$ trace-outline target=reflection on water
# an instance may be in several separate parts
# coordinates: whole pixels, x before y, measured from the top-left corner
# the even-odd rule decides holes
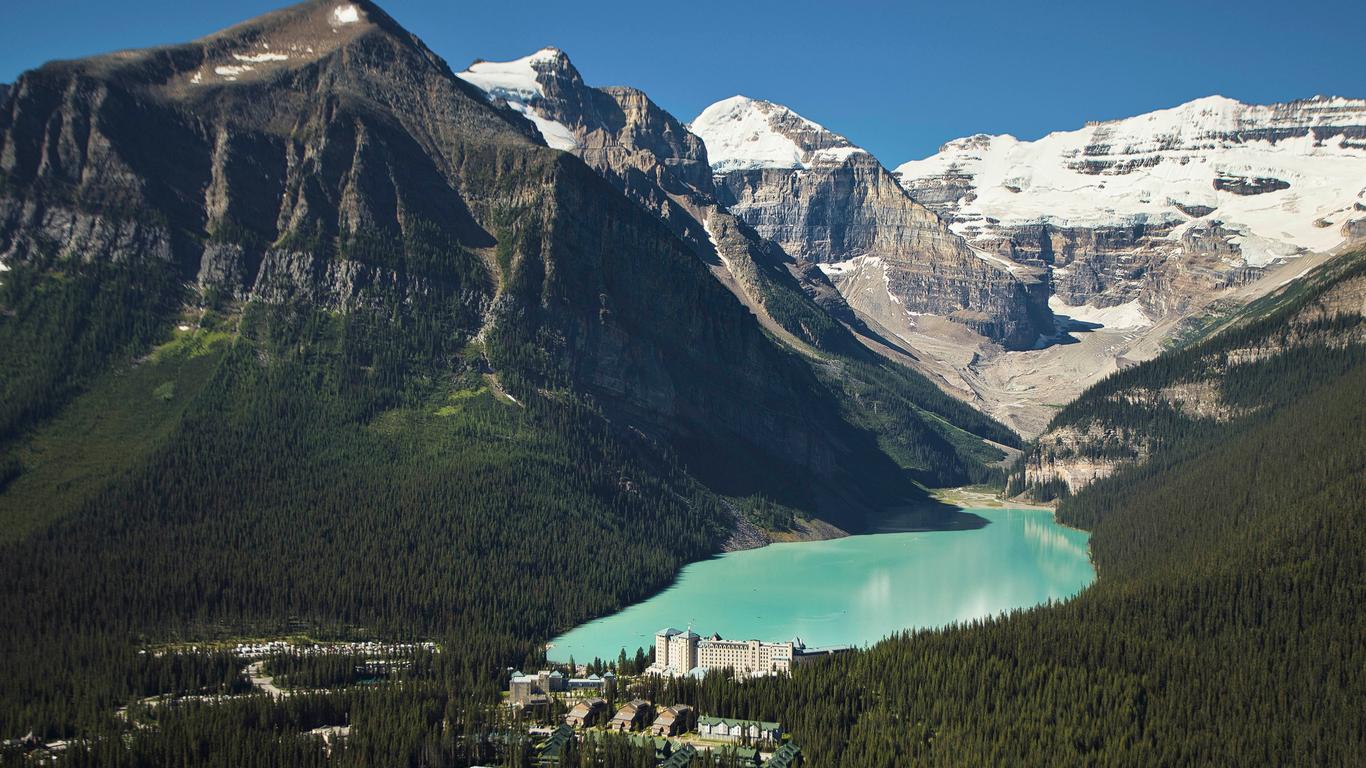
[[[977,509],[961,516],[955,530],[890,533],[820,542],[771,545],[762,549],[727,554],[686,567],[673,587],[649,600],[576,629],[555,640],[549,656],[559,661],[615,658],[621,648],[651,647],[656,629],[690,624],[704,635],[717,632],[726,637],[783,640],[799,636],[808,646],[865,645],[904,629],[942,626],[1071,596],[1093,581],[1094,573],[1087,554],[1087,534],[1059,526],[1048,511]]]

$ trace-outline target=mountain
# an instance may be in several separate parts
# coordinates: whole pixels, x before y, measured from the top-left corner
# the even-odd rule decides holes
[[[949,142],[936,156],[900,165],[896,175],[910,196],[937,213],[978,251],[1020,270],[1036,270],[1056,322],[1035,350],[1011,350],[924,317],[891,331],[937,382],[1027,436],[1039,435],[1060,407],[1109,374],[1153,357],[1198,329],[1324,261],[1330,251],[1361,236],[1364,116],[1360,100],[1320,98],[1261,108],[1215,97],[1129,119],[1091,124],[1078,131],[1054,133],[1034,142],[983,134]]]
[[[853,340],[803,292],[795,262],[769,245],[717,203],[705,147],[701,140],[639,90],[623,87],[595,88],[587,85],[564,52],[549,48],[510,62],[477,61],[458,76],[484,90],[493,101],[531,119],[550,145],[574,153],[638,203],[652,212],[706,261],[716,276],[771,330],[796,347],[810,345],[827,350],[853,344]],[[829,295],[839,297],[823,278]]]
[[[821,270],[810,260],[794,257],[763,237],[720,202],[704,142],[638,89],[623,87],[594,88],[586,84],[565,53],[551,47],[509,62],[477,61],[457,76],[484,90],[493,104],[529,118],[548,142],[574,154],[671,229],[773,336],[811,363],[818,376],[835,392],[848,418],[879,433],[883,447],[927,484],[944,485],[981,479],[992,471],[985,466],[1003,457],[998,446],[1016,447],[1019,439],[1007,429],[938,391],[933,384],[898,360],[881,359],[863,344],[878,348],[876,337],[854,314]]]
[[[395,305],[442,304],[454,345],[482,344],[480,356],[442,351],[446,364],[483,366],[520,401],[551,382],[587,393],[618,422],[684,452],[695,468],[746,446],[814,479],[862,473],[877,465],[857,445],[868,437],[846,425],[835,402],[801,362],[780,350],[674,237],[576,161],[533,145],[536,129],[516,116],[490,107],[481,92],[455,77],[441,60],[374,6],[312,3],[283,11],[192,44],[53,65],[21,77],[0,132],[6,194],[0,201],[0,259],[13,268],[48,269],[70,255],[97,266],[150,262],[145,269],[194,280],[200,293],[218,300],[341,311],[392,311]]]
[[[739,96],[711,104],[688,125],[706,143],[722,204],[796,259],[818,263],[839,287],[849,304],[875,323],[897,332],[921,315],[942,315],[1010,346],[1032,346],[1040,335],[1053,333],[1045,289],[1035,269],[1015,265],[976,250],[952,233],[934,213],[912,200],[875,158],[849,141],[781,105]]]
[[[1177,456],[1243,423],[1283,409],[1309,395],[1313,388],[1366,361],[1366,250],[1345,253],[1296,280],[1288,281],[1206,333],[1208,337],[1109,377],[1063,408],[1029,449],[1013,482],[1015,487],[1045,498],[1073,493],[1138,463]]]
[[[950,142],[931,158],[903,164],[895,170],[908,192],[950,221],[953,229],[979,247],[1011,261],[1046,266],[1057,301],[1065,306],[1130,307],[1153,321],[1181,312],[1206,293],[1258,279],[1268,265],[1308,252],[1323,252],[1366,233],[1366,100],[1319,97],[1285,104],[1251,105],[1216,96],[1130,118],[1089,124],[1083,129],[1050,134],[1033,142],[1008,136],[978,135]]]

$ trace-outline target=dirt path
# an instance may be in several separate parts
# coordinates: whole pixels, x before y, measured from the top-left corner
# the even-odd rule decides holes
[[[276,699],[290,695],[290,692],[275,685],[273,677],[263,674],[264,660],[260,660],[251,663],[243,669],[242,674],[248,678],[251,684],[271,697]]]

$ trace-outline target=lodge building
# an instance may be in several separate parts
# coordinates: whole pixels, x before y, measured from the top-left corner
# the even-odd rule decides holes
[[[674,676],[692,674],[711,669],[719,670],[728,669],[740,677],[790,672],[793,666],[807,656],[824,655],[827,651],[809,652],[799,638],[782,642],[768,642],[757,640],[726,640],[717,633],[704,639],[690,629],[683,631],[669,627],[656,632],[655,661],[646,673]]]

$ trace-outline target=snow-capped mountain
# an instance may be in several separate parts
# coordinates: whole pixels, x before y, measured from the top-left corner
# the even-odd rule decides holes
[[[1183,300],[1124,280],[1142,261],[1144,275],[1160,274],[1172,255],[1195,260],[1215,276],[1214,284],[1244,282],[1278,260],[1327,250],[1366,233],[1366,100],[1317,98],[1260,107],[1216,96],[1131,118],[1090,124],[1079,130],[1053,133],[1033,142],[1008,136],[977,135],[949,142],[933,157],[903,164],[895,171],[912,195],[951,221],[953,229],[980,247],[1018,261],[1039,260],[1054,266],[1056,291],[1071,304],[1092,303],[1105,306],[1138,298],[1154,316],[1180,309]],[[1132,263],[1115,264],[1115,255]]]
[[[777,169],[806,169],[816,165],[838,164],[851,155],[867,153],[841,136],[781,105],[738,95],[712,104],[692,121],[690,128],[705,140],[713,170],[720,175],[735,170]]]
[[[546,91],[539,81],[544,73],[552,73],[558,69],[565,55],[558,49],[547,47],[525,57],[506,62],[477,61],[458,76],[504,102],[531,121],[541,133],[548,146],[572,152],[578,145],[572,131],[562,123],[543,116],[536,106],[546,99]]]
[[[783,106],[737,95],[709,106],[688,125],[706,144],[722,203],[761,234],[795,257],[819,263],[850,304],[875,323],[898,334],[924,315],[945,317],[1010,346],[1032,346],[1040,335],[1052,334],[1052,324],[1039,271],[973,248],[954,233],[935,214],[912,199],[877,159],[845,138]]]

